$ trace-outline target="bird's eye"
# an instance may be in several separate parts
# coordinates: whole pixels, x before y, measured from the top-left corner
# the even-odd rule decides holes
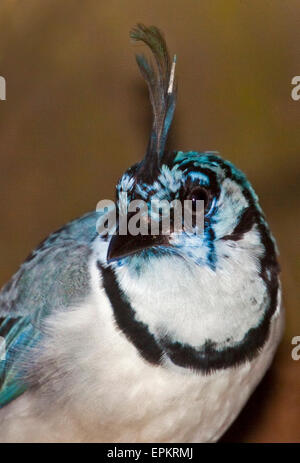
[[[191,189],[186,198],[187,200],[191,200],[193,204],[193,211],[196,211],[196,201],[198,201],[202,200],[204,203],[204,210],[207,211],[209,206],[210,200],[210,196],[208,191],[204,188],[200,186],[198,186]]]

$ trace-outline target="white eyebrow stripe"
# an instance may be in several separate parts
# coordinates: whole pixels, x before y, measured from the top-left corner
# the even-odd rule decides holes
[[[190,172],[189,171],[188,176],[192,178],[192,180],[199,180],[202,184],[207,185],[209,185],[210,181],[208,176],[202,172]]]

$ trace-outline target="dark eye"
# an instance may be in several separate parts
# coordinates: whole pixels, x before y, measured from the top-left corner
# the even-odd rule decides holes
[[[195,205],[195,209],[192,210],[196,210],[196,201],[200,201],[200,200],[204,201],[204,210],[207,211],[210,201],[210,197],[209,193],[205,188],[198,186],[191,189],[186,198],[187,200],[191,200]]]

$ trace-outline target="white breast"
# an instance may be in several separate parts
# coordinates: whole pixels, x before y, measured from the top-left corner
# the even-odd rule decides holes
[[[241,341],[251,328],[258,326],[262,319],[268,303],[268,290],[264,282],[259,276],[260,268],[259,259],[264,251],[257,233],[253,228],[237,243],[229,241],[219,241],[216,245],[218,260],[216,269],[212,269],[207,265],[199,265],[176,256],[167,256],[157,259],[152,259],[151,265],[145,265],[140,277],[132,270],[128,270],[127,265],[116,269],[118,280],[136,314],[136,319],[146,324],[152,333],[159,338],[165,335],[176,341],[198,348],[204,345],[208,339],[222,347],[222,345],[229,347]]]
[[[135,348],[116,327],[109,301],[99,283],[99,275],[93,266],[93,295],[81,306],[57,315],[49,320],[47,341],[37,373],[41,386],[25,394],[0,411],[1,424],[0,441],[108,442],[209,442],[217,440],[233,421],[270,364],[280,337],[282,325],[282,312],[279,305],[273,317],[269,339],[257,358],[238,367],[218,371],[210,375],[188,373],[179,368],[169,369],[149,364],[140,357]]]

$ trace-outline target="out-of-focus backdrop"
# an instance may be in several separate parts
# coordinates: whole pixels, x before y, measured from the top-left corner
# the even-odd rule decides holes
[[[223,441],[262,442],[300,442],[299,420],[300,404],[300,362],[291,359],[292,337],[300,335],[299,282],[299,215],[300,103],[291,99],[291,78],[300,74],[300,0],[231,0],[227,1],[193,0],[111,0],[107,2],[95,0],[61,2],[57,0],[0,0],[0,73],[7,81],[7,101],[0,101],[0,256],[0,283],[4,284],[33,247],[49,233],[71,219],[93,209],[99,200],[113,197],[115,183],[124,170],[142,157],[146,146],[150,123],[150,107],[145,86],[135,64],[134,53],[143,50],[139,45],[130,43],[128,32],[135,23],[155,24],[164,31],[171,52],[177,53],[178,66],[179,98],[169,147],[175,149],[216,150],[246,172],[257,192],[279,246],[287,321],[284,338],[272,368],[236,422],[224,437]]]

